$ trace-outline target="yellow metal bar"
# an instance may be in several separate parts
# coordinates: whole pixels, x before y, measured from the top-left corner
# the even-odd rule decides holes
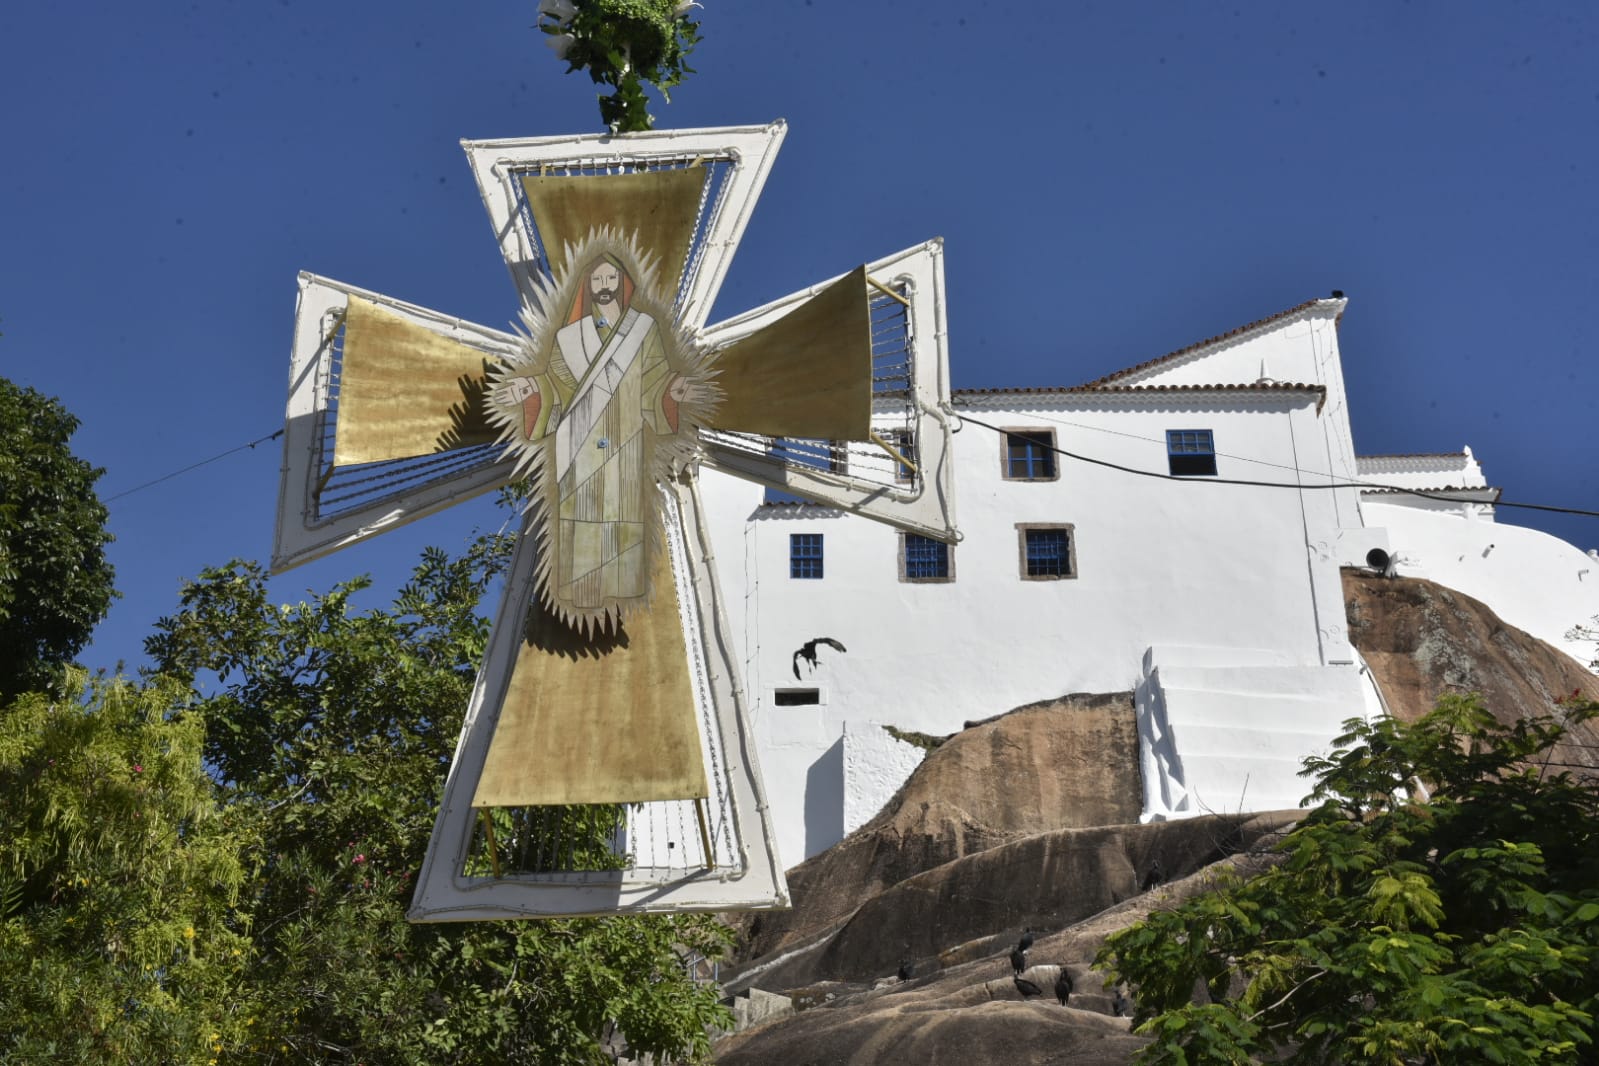
[[[503,877],[498,859],[496,841],[492,821],[491,811],[487,808],[478,808],[483,823],[491,868],[496,879]]]
[[[870,431],[869,438],[899,463],[914,473],[920,473],[918,464],[908,458],[875,431]]]
[[[704,799],[696,799],[694,803],[704,854],[705,869],[709,871],[715,867],[715,860],[705,807],[708,801]]]
[[[887,286],[868,275],[866,277],[867,282],[883,293],[895,299],[908,308],[911,306],[910,301],[903,296]]]

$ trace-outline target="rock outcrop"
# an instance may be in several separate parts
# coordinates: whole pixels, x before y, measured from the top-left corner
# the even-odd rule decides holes
[[[1109,695],[1074,695],[1017,709],[1001,717],[972,725],[945,741],[919,767],[881,813],[835,846],[788,871],[790,893],[797,903],[792,911],[755,914],[742,927],[746,946],[740,962],[751,963],[784,954],[827,934],[871,897],[924,871],[1031,835],[1063,828],[1136,823],[1142,806],[1137,737],[1131,692]]]
[[[794,911],[743,918],[744,947],[730,970],[729,989],[783,992],[800,1011],[726,1038],[717,1045],[716,1061],[724,1066],[861,1066],[889,1061],[975,1066],[1053,1063],[1123,1066],[1145,1042],[1112,1013],[1110,992],[1088,966],[1108,935],[1205,888],[1220,865],[1246,873],[1265,866],[1270,843],[1296,820],[1299,812],[1207,817],[1163,824],[1137,825],[1141,799],[1136,730],[1130,694],[1067,696],[969,726],[936,748],[879,815],[833,848],[788,872]],[[1502,721],[1547,709],[1555,698],[1576,692],[1599,699],[1599,681],[1574,660],[1504,623],[1482,603],[1427,581],[1378,578],[1350,570],[1343,576],[1351,636],[1373,671],[1392,713],[1409,721],[1421,715],[1446,691],[1478,691]],[[1599,767],[1599,730],[1587,725],[1553,756],[1562,767]],[[1026,974],[1045,994],[1025,1000],[1013,983],[1008,953],[1028,926],[1036,935]],[[1076,986],[1065,1008],[1049,992],[1062,965]],[[902,982],[893,976],[903,963],[912,975]]]
[[[1357,570],[1344,570],[1343,583],[1350,638],[1371,669],[1392,715],[1411,722],[1430,710],[1440,695],[1449,692],[1481,692],[1484,706],[1502,722],[1550,710],[1556,699],[1574,694],[1599,700],[1599,679],[1571,657],[1503,621],[1482,602],[1431,581],[1405,578],[1387,579]],[[1565,769],[1599,768],[1599,725],[1591,722],[1577,725],[1568,740],[1555,748],[1551,761]]]

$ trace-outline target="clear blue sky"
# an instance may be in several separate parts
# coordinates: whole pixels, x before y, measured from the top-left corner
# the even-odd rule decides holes
[[[955,386],[1074,385],[1340,288],[1352,299],[1340,333],[1360,453],[1454,451],[1469,442],[1506,498],[1599,510],[1599,363],[1593,318],[1599,271],[1599,5],[1574,3],[1168,4],[870,0],[707,0],[695,75],[656,113],[662,128],[790,121],[790,132],[712,317],[723,317],[934,235],[945,237]],[[106,498],[281,427],[297,271],[308,270],[503,328],[517,306],[458,140],[591,132],[599,127],[593,87],[554,59],[534,29],[535,3],[106,3],[0,5],[0,374],[59,397],[84,421],[73,447],[105,471]],[[91,667],[138,661],[152,622],[175,607],[180,582],[208,565],[269,555],[281,452],[275,441],[110,503],[120,600],[84,658]],[[475,526],[499,524],[491,505],[436,517],[275,580],[282,599],[366,571],[389,593],[425,542],[458,547]],[[1499,517],[1599,546],[1599,520],[1504,511]]]

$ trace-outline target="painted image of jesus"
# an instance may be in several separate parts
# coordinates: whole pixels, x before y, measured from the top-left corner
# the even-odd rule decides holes
[[[615,613],[647,597],[650,581],[647,543],[655,518],[652,449],[655,442],[678,433],[680,405],[687,390],[683,376],[672,369],[665,346],[671,340],[654,315],[639,305],[637,286],[621,255],[604,251],[581,264],[571,298],[549,325],[554,337],[542,366],[501,385],[499,401],[519,404],[524,439],[543,443],[547,484],[553,484],[554,505],[546,515],[554,552],[547,572],[551,598],[563,611],[580,616]]]

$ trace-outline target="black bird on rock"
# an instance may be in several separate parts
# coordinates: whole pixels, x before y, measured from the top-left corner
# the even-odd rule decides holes
[[[1131,1013],[1131,1004],[1119,985],[1115,990],[1115,994],[1112,1003],[1112,1012],[1115,1017],[1125,1017]]]
[[[1024,933],[1019,941],[1018,948],[1024,952],[1028,951],[1035,942],[1034,934],[1030,926],[1024,928]]]
[[[1160,859],[1156,858],[1144,879],[1141,886],[1143,892],[1149,892],[1164,882],[1165,876]]]
[[[913,974],[913,966],[909,959],[902,959],[899,965],[897,973],[898,981],[903,982],[910,980]]]
[[[1054,992],[1061,1006],[1066,1006],[1074,987],[1073,981],[1069,974],[1065,965],[1061,965],[1054,986]]]
[[[817,652],[818,645],[824,644],[840,652],[847,652],[845,646],[837,640],[829,637],[818,637],[806,642],[801,648],[794,653],[792,658],[793,672],[796,680],[801,680],[799,664],[802,659],[808,663],[813,672],[818,663]]]
[[[1024,971],[1027,966],[1025,952],[1020,946],[1011,951],[1009,957],[1014,973],[1018,975]]]
[[[1024,1000],[1043,995],[1043,991],[1036,983],[1016,975],[1012,981]]]

